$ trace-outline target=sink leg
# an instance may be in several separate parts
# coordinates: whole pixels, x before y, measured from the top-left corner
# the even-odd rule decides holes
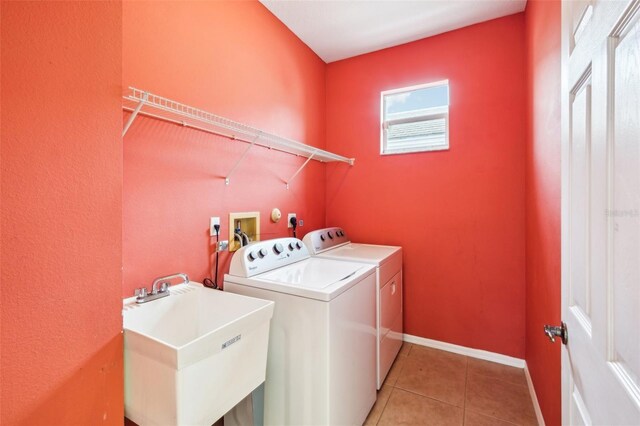
[[[253,408],[253,426],[264,426],[264,382],[253,391],[251,395]]]
[[[224,426],[244,426],[248,425],[259,426],[264,426],[264,382],[263,382],[233,408],[224,416]]]

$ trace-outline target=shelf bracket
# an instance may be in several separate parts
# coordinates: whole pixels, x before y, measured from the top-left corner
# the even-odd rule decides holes
[[[124,137],[127,132],[140,111],[141,109],[148,99],[148,92],[144,92],[144,93],[142,98],[136,107],[133,111],[126,124],[124,128],[122,133],[122,137]]]
[[[230,178],[231,176],[235,171],[239,165],[244,159],[253,146],[254,147],[256,143],[259,139],[262,133],[258,133],[254,138],[250,144],[245,150],[241,156],[236,162],[231,169],[225,178],[225,184],[228,186],[230,183]]]
[[[301,166],[286,182],[286,189],[289,189],[289,185],[305,167],[313,158],[316,155],[317,151],[314,151]]]

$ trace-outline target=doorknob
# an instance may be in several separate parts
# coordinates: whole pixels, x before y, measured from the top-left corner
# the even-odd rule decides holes
[[[556,326],[544,325],[544,332],[551,342],[555,342],[555,338],[556,336],[561,338],[562,343],[566,345],[568,340],[568,332],[566,324],[567,323],[561,322],[561,326]]]

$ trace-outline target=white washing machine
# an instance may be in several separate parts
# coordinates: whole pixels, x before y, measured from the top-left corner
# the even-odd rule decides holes
[[[229,274],[225,275],[224,291],[275,301],[275,306],[270,331],[264,403],[264,417],[266,425],[362,425],[376,399],[376,290],[375,269],[372,265],[312,257],[301,240],[294,238],[282,238],[252,243],[236,251],[231,261]]]
[[[333,227],[313,231],[305,235],[303,240],[312,256],[321,258],[363,263],[374,265],[376,270],[376,371],[377,389],[380,389],[402,345],[403,335],[403,307],[402,294],[403,290],[402,271],[402,247],[351,243],[345,232],[341,228]]]

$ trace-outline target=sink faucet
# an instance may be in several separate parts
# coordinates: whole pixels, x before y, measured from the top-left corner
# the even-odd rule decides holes
[[[150,294],[155,294],[159,292],[163,292],[167,291],[171,280],[177,278],[182,278],[182,283],[187,284],[189,283],[189,277],[184,273],[177,273],[172,275],[161,277],[155,279],[152,284],[152,293]],[[157,286],[160,285],[160,288]]]
[[[148,292],[146,287],[138,288],[135,291],[136,303],[144,303],[164,297],[168,296],[170,293],[169,288],[171,280],[178,278],[182,278],[182,283],[187,284],[189,283],[189,277],[184,273],[177,273],[171,275],[157,278],[153,281],[151,293]]]

